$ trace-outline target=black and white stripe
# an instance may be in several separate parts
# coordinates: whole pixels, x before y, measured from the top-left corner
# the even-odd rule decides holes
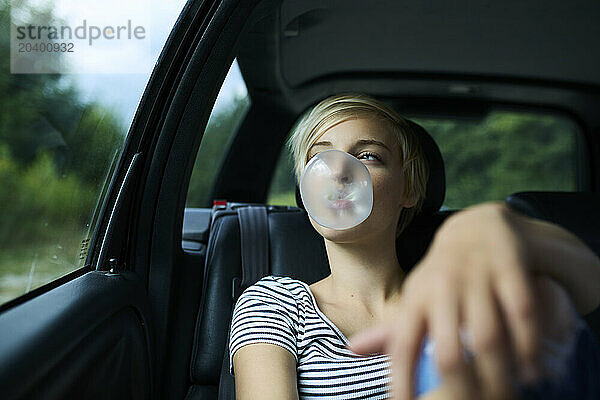
[[[269,343],[279,345],[292,353],[296,360],[299,393],[300,399],[386,399],[392,397],[388,392],[391,376],[391,361],[388,355],[363,356],[357,355],[346,348],[348,341],[341,332],[320,310],[307,284],[291,278],[268,276],[245,290],[236,303],[233,315],[230,340],[230,369],[233,373],[233,354],[244,345],[255,343]]]

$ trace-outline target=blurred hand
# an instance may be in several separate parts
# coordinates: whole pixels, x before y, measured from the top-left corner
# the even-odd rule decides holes
[[[492,203],[477,206],[454,215],[440,228],[427,254],[405,280],[401,305],[395,312],[393,323],[370,330],[351,339],[353,351],[364,354],[380,352],[391,354],[393,369],[393,388],[396,399],[411,399],[413,392],[413,376],[423,337],[426,332],[436,344],[436,361],[444,383],[439,389],[425,395],[423,399],[514,399],[514,377],[526,382],[533,382],[540,373],[538,362],[540,333],[558,338],[568,334],[573,325],[573,308],[565,291],[557,284],[547,278],[534,276],[530,268],[533,260],[527,250],[527,240],[519,229],[519,217],[503,205]],[[465,361],[458,328],[464,328],[470,335],[470,349],[477,357],[470,362]],[[556,313],[546,311],[559,309],[564,311]]]

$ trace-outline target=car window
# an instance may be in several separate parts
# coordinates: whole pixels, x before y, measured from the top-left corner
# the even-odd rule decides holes
[[[429,132],[438,144],[445,164],[447,189],[444,204],[446,208],[461,208],[488,200],[503,200],[509,195],[518,191],[541,190],[572,191],[577,190],[578,141],[579,135],[578,125],[566,117],[546,114],[506,111],[494,111],[481,121],[441,119],[414,119]]]
[[[247,89],[236,61],[234,61],[223,83],[212,111],[198,151],[190,180],[186,202],[186,208],[209,207],[213,200],[209,197],[221,163],[230,142],[240,123],[245,116],[250,106],[250,100]]]
[[[278,160],[274,174],[271,183],[268,195],[267,203],[274,205],[285,205],[296,206],[295,193],[295,178],[294,173],[293,158],[286,145],[284,146]]]
[[[79,8],[73,0],[55,0],[43,2],[0,1],[0,49],[3,55],[0,62],[0,305],[83,266],[94,225],[94,216],[100,204],[113,168],[121,150],[124,139],[150,74],[169,33],[185,3],[181,0],[159,1],[149,0],[147,9],[133,9],[131,4],[116,1],[89,3]],[[116,31],[127,36],[128,18],[131,22],[131,33],[138,42],[121,40],[125,47],[117,45]],[[106,38],[96,37],[98,31],[112,37],[109,47]],[[54,27],[59,36],[45,36]],[[69,28],[80,38],[68,37]],[[131,61],[126,58],[126,53],[134,56]],[[122,61],[111,62],[110,56]],[[61,29],[67,35],[60,38]]]
[[[447,188],[444,208],[457,209],[489,200],[502,200],[514,192],[530,190],[545,190],[570,191],[577,190],[580,135],[578,125],[568,118],[560,115],[498,110],[490,113],[485,118],[476,120],[444,118],[412,118],[426,129],[433,137],[439,146],[445,163]],[[269,193],[268,204],[295,205],[293,169],[288,150],[284,149],[279,159]]]

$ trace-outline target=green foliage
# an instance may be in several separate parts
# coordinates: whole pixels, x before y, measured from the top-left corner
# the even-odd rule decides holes
[[[450,208],[459,208],[489,200],[502,200],[514,192],[526,190],[576,190],[576,151],[577,129],[571,121],[557,116],[507,112],[493,112],[481,122],[469,122],[457,120],[418,120],[436,140],[444,158],[446,171],[447,191],[445,205]]]
[[[107,169],[114,157],[116,149],[120,148],[125,135],[125,129],[112,111],[94,102],[83,101],[77,88],[69,75],[49,74],[10,74],[9,57],[1,57],[0,62],[0,139],[0,144],[7,145],[13,158],[24,166],[32,163],[40,152],[51,154],[59,170],[76,173],[83,181],[96,185],[104,180]],[[9,36],[10,17],[8,3],[0,4],[0,53],[9,55]],[[36,19],[47,22],[53,19],[51,10],[43,10],[37,14]]]
[[[279,202],[284,198],[289,198],[288,194],[290,191],[295,192],[295,175],[293,162],[293,158],[286,145],[282,150],[280,155],[276,169],[274,173],[269,192],[272,197],[279,196]],[[293,204],[278,203],[274,203],[269,200],[269,204],[295,205],[295,196],[294,194]],[[284,195],[283,198],[279,195]]]
[[[276,205],[289,206],[296,206],[295,187],[294,190],[289,190],[285,192],[273,193],[269,193],[269,197],[266,204]]]
[[[10,72],[9,44],[10,10],[8,1],[0,1],[0,53],[4,55],[0,60],[0,275],[0,303],[10,298],[49,281],[79,266],[79,243],[88,233],[90,220],[103,189],[110,167],[122,145],[126,133],[115,112],[95,102],[84,100],[71,75],[49,74],[14,74]],[[53,19],[51,9],[37,10],[33,17],[43,26]],[[29,279],[24,286],[22,277],[28,274]]]
[[[66,230],[72,230],[85,225],[95,201],[95,192],[82,183],[77,175],[73,173],[59,174],[52,158],[48,153],[40,153],[36,159],[25,168],[21,168],[8,154],[5,146],[0,153],[0,202],[3,206],[3,217],[0,226],[0,248],[8,249],[21,244],[51,240],[59,233]]]

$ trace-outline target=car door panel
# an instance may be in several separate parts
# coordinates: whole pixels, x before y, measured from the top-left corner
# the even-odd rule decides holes
[[[129,272],[110,274],[97,271],[91,271],[69,282],[9,310],[0,315],[0,390],[3,399],[18,399],[41,398],[47,399],[80,398],[91,399],[150,398],[152,393],[151,367],[152,355],[150,333],[146,319],[145,292],[137,276]]]

